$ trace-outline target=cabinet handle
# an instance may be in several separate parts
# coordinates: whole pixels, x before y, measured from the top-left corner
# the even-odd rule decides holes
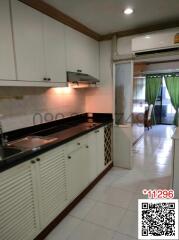
[[[71,156],[68,156],[68,159],[71,159]]]
[[[35,160],[39,162],[40,160],[40,158],[38,158]]]
[[[83,71],[81,69],[77,69],[77,72],[80,73]]]
[[[34,164],[35,164],[36,161],[35,160],[31,160],[31,163]]]
[[[81,145],[79,141],[77,144],[77,145]]]
[[[46,79],[49,81],[51,81],[51,78]]]
[[[49,80],[47,78],[43,78],[44,82],[45,81]]]
[[[87,144],[86,148],[88,149],[89,147]]]

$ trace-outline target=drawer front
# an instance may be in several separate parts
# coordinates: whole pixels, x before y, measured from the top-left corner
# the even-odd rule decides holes
[[[75,140],[69,142],[66,146],[66,150],[67,154],[76,150],[88,144],[88,141],[87,136],[83,136],[83,137],[76,138]]]

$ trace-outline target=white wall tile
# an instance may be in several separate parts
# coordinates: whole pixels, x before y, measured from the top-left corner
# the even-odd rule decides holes
[[[76,114],[85,112],[85,95],[83,91],[72,89],[67,89],[61,88],[55,89],[33,88],[11,87],[12,88],[4,87],[0,87],[0,118],[2,122],[4,131],[9,131],[33,125],[33,117],[35,113],[40,113],[42,116],[44,122],[52,120],[56,120],[55,119],[57,113],[60,119],[61,113],[66,117],[72,114]],[[39,117],[36,115],[35,122],[37,125],[41,122]],[[52,117],[51,118],[50,114],[46,120],[44,116],[48,113],[50,113]],[[13,97],[21,97],[20,99],[16,99]]]

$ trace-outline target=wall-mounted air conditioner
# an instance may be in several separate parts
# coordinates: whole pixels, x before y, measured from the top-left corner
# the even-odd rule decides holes
[[[172,51],[179,50],[179,28],[177,29],[171,30],[155,33],[147,34],[142,36],[136,37],[132,39],[132,52],[136,54],[135,55],[147,54],[148,53],[149,54],[158,52],[159,53],[168,51]]]

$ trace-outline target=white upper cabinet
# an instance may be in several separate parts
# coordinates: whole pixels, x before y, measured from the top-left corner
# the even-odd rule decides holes
[[[16,84],[20,85],[39,86],[57,86],[59,83],[66,84],[66,71],[81,71],[99,79],[99,42],[69,27],[65,26],[61,23],[47,16],[25,4],[17,0],[11,0],[12,14],[12,32],[11,29],[11,23],[10,16],[9,1],[2,0],[0,4],[0,32],[2,37],[0,39],[0,79],[16,80],[15,66],[16,66],[17,78]],[[14,64],[12,34],[13,36],[14,44],[15,60],[16,64]]]
[[[42,32],[43,26],[42,27],[43,19],[43,15],[39,12],[28,6],[16,0],[11,1],[12,7],[13,28],[16,59],[17,71],[17,76],[18,80],[29,81],[42,81],[44,77],[45,70],[44,65],[44,60],[43,37],[43,30]]]
[[[66,36],[66,44],[67,64],[67,70],[70,71],[76,72],[79,70],[83,72],[91,75],[97,78],[99,78],[99,43],[95,40],[73,29],[69,27],[66,27],[66,32],[65,30]]]
[[[46,76],[48,80],[49,78],[51,82],[66,82],[66,62],[65,41],[65,29],[64,25],[57,21],[45,15],[43,16],[44,22],[44,34],[45,54],[45,58]]]
[[[7,0],[1,0],[0,3],[0,79],[5,80],[14,80],[16,79],[15,68],[14,60],[13,47],[12,35],[11,24],[10,16],[9,1]]]
[[[18,80],[27,81],[35,81],[44,82],[44,84],[53,83],[66,83],[66,68],[65,35],[64,25],[32,8],[18,1],[14,0],[12,2],[13,27],[14,35],[14,42],[16,55],[17,73]]]

